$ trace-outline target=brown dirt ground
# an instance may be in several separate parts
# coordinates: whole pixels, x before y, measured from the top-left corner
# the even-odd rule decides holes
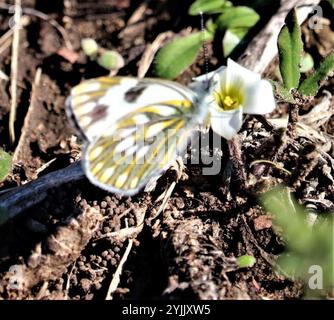
[[[248,117],[241,132],[243,157],[249,187],[247,192],[240,192],[233,187],[236,176],[229,177],[229,167],[219,176],[203,176],[201,172],[203,165],[186,165],[164,212],[154,218],[161,203],[159,197],[177,177],[176,171],[171,169],[159,180],[153,192],[140,194],[131,198],[121,198],[97,189],[85,179],[50,190],[46,199],[0,229],[0,299],[104,299],[114,274],[129,242],[127,238],[114,233],[126,227],[136,227],[145,218],[142,230],[137,237],[122,272],[121,280],[113,299],[263,299],[300,299],[303,295],[303,284],[283,278],[273,270],[273,262],[284,249],[284,242],[272,229],[270,218],[257,202],[257,196],[274,184],[282,182],[291,187],[299,201],[321,212],[333,211],[334,189],[325,166],[333,174],[333,141],[323,143],[299,135],[284,151],[280,160],[285,168],[295,173],[291,178],[279,170],[260,165],[249,167],[252,161],[260,158],[273,159],[281,142],[279,131],[269,130],[253,117]],[[64,46],[63,39],[54,27],[38,18],[30,16],[28,25],[21,31],[19,66],[19,100],[15,127],[19,138],[24,124],[24,138],[15,154],[13,173],[0,186],[1,190],[22,185],[57,169],[64,168],[80,158],[80,142],[65,116],[64,103],[70,88],[84,79],[107,74],[96,63],[88,61],[80,51],[80,38],[93,37],[104,47],[117,49],[127,62],[120,75],[136,75],[138,62],[148,43],[152,42],[160,33],[169,30],[178,33],[190,25],[199,25],[197,18],[189,18],[186,13],[190,1],[180,1],[174,6],[165,1],[149,1],[145,17],[131,26],[126,23],[142,1],[90,0],[58,1],[24,0],[22,6],[31,7],[46,13],[64,26],[75,51],[79,53],[77,61],[72,64],[58,53]],[[9,143],[8,129],[9,100],[9,83],[2,81],[0,85],[0,145],[12,154],[17,148]],[[304,36],[307,41],[307,49],[318,58],[325,55],[333,46],[333,26],[328,26],[326,34],[316,33],[304,27]],[[42,68],[41,84],[36,88],[36,96],[29,120],[24,123],[29,108],[31,91],[37,68]],[[233,258],[245,254],[253,255],[258,261],[250,269],[237,269]],[[199,58],[197,62],[177,80],[186,83],[194,76],[203,73],[203,59]],[[0,69],[10,75],[11,54],[9,48],[0,55]],[[334,120],[333,116],[317,128],[323,133],[334,135]],[[8,30],[9,14],[0,9],[0,35]],[[210,68],[221,62],[215,44],[210,50]],[[217,154],[224,167],[228,162],[228,149],[223,141],[223,154]],[[321,148],[330,158],[320,161],[318,152]],[[333,81],[328,81],[324,87],[333,94]],[[281,105],[275,116],[286,113],[286,106]],[[326,14],[333,18],[333,13],[327,6]],[[40,172],[39,168],[51,161],[50,165]],[[309,111],[318,99],[302,111]]]

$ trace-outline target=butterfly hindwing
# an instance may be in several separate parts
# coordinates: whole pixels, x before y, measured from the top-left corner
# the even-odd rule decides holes
[[[159,105],[153,105],[140,108],[120,119],[103,134],[93,143],[89,145],[85,155],[85,166],[88,177],[94,183],[101,187],[110,191],[131,195],[135,193],[151,179],[169,167],[171,163],[184,149],[192,127],[190,126],[191,120],[188,112],[181,111],[183,103],[189,109],[192,103],[187,100],[181,101],[167,101],[163,104]]]

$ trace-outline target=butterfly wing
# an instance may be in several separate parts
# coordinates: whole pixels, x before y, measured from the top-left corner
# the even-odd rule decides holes
[[[84,155],[84,165],[87,177],[95,184],[106,190],[127,195],[135,194],[151,179],[167,169],[178,155],[185,149],[189,135],[193,128],[199,112],[194,93],[185,87],[173,82],[156,79],[141,79],[115,77],[88,80],[72,90],[70,113],[74,118],[89,142]],[[106,106],[101,117],[100,112],[101,106]]]
[[[184,113],[180,111],[181,104],[184,103],[190,107],[191,101],[181,101],[177,103],[174,101],[159,105],[151,105],[138,109],[119,120],[93,143],[89,145],[85,154],[84,164],[88,178],[95,184],[109,191],[130,195],[137,193],[151,179],[167,169],[178,155],[185,149],[190,132],[192,128],[190,124],[191,119]],[[161,114],[162,109],[166,112],[174,113],[172,117]]]
[[[73,124],[84,138],[89,141],[93,141],[97,137],[110,125],[127,114],[143,106],[153,104],[160,101],[175,100],[188,100],[193,101],[194,97],[193,91],[174,82],[157,79],[140,79],[128,77],[102,77],[84,81],[72,89],[71,94],[67,101],[67,113]]]

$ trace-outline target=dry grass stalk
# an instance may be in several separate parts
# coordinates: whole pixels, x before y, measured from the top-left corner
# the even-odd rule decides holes
[[[11,68],[11,84],[10,88],[11,96],[11,101],[9,123],[9,131],[11,142],[14,143],[15,141],[15,129],[14,125],[16,117],[17,101],[17,92],[18,70],[19,44],[20,40],[20,29],[21,11],[22,13],[21,6],[21,0],[15,0],[15,6],[14,23],[15,23],[13,31],[12,51]]]

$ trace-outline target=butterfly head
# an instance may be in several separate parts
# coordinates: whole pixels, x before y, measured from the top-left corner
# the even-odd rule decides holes
[[[219,82],[219,74],[216,70],[207,74],[202,75],[193,79],[193,81],[189,86],[190,89],[194,92],[196,96],[195,98],[196,104],[200,106],[201,110],[202,109],[208,110],[208,105],[213,101],[211,101],[213,96],[214,89],[217,85]]]
[[[226,67],[222,67],[209,73],[193,78],[193,82],[189,85],[190,88],[199,94],[202,93],[210,94],[219,81],[219,73]]]

